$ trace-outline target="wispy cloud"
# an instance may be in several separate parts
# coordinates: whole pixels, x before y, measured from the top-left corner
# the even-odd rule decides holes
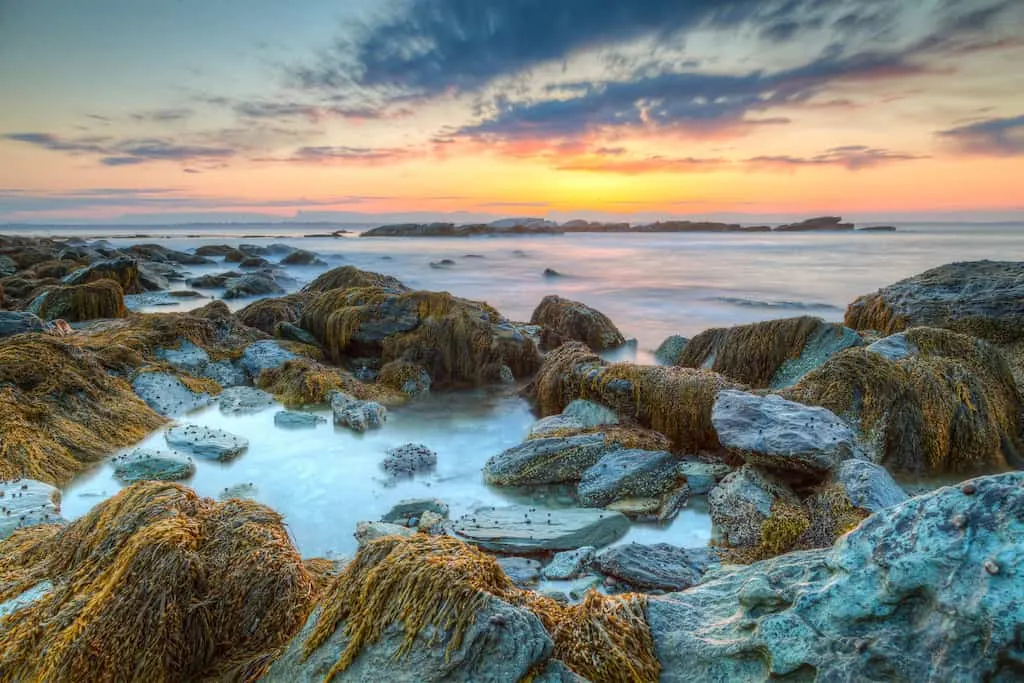
[[[100,163],[109,166],[135,165],[155,161],[198,161],[223,160],[235,156],[236,150],[228,147],[179,144],[165,138],[138,138],[116,139],[109,137],[91,137],[63,138],[52,133],[15,133],[4,135],[5,139],[28,144],[48,150],[76,154],[98,155]]]
[[[729,164],[727,160],[719,158],[675,158],[660,156],[653,156],[633,159],[605,158],[594,156],[575,159],[557,166],[557,170],[572,171],[583,171],[632,175],[655,173],[706,173],[721,169]]]
[[[785,155],[773,156],[760,156],[748,159],[744,162],[749,166],[756,169],[796,169],[804,167],[836,166],[855,171],[892,163],[917,160],[928,157],[917,155],[898,153],[887,150],[858,145],[852,145],[833,148],[815,156],[803,157]]]
[[[992,156],[1015,156],[1024,155],[1024,115],[1013,117],[993,118],[937,132],[939,136],[951,145],[953,149],[962,153]]]

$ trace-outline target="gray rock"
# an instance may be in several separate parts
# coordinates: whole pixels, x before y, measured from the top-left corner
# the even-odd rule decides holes
[[[248,448],[248,440],[225,431],[198,425],[177,425],[165,432],[165,438],[169,446],[200,458],[212,460],[227,461],[235,458]]]
[[[291,322],[283,321],[278,323],[275,329],[275,335],[281,339],[302,343],[314,346],[318,346],[318,342],[312,334]]]
[[[235,271],[227,271],[219,274],[208,274],[195,278],[187,279],[186,284],[191,287],[205,288],[212,289],[225,287],[229,281],[242,277],[242,274]]]
[[[509,578],[516,585],[520,587],[528,587],[537,583],[540,576],[541,562],[531,559],[516,557],[504,557],[498,559],[498,563]]]
[[[248,273],[227,281],[225,285],[226,289],[223,295],[223,299],[229,299],[280,294],[284,293],[284,290],[273,277],[262,273]],[[201,286],[196,283],[189,286]]]
[[[360,547],[371,541],[388,536],[402,536],[406,537],[411,536],[416,532],[412,529],[403,525],[381,522],[363,521],[357,523],[356,529],[354,535]]]
[[[597,556],[596,565],[602,573],[616,578],[635,588],[650,590],[683,590],[698,583],[710,566],[719,563],[714,550],[707,548],[686,549],[663,543],[649,545],[630,543],[609,548]]]
[[[453,532],[461,538],[491,552],[528,555],[543,552],[575,549],[585,546],[603,547],[622,537],[629,528],[629,520],[619,513],[586,508],[572,508],[534,511],[523,505],[495,508],[485,508],[464,516],[455,522]]]
[[[256,256],[250,256],[240,261],[238,267],[247,270],[253,270],[270,268],[273,264],[271,262],[264,258]]]
[[[46,483],[29,479],[17,479],[0,482],[0,540],[7,538],[17,529],[40,524],[63,523],[60,506],[61,495],[58,489]]]
[[[389,450],[381,465],[386,472],[393,476],[408,476],[433,470],[437,462],[437,455],[434,451],[423,445],[410,443]]]
[[[210,361],[210,357],[205,350],[184,338],[177,348],[158,348],[155,353],[157,359],[162,360],[177,368],[195,376],[200,376],[203,370]]]
[[[439,533],[443,531],[445,526],[445,519],[439,514],[428,510],[422,513],[417,522],[416,526],[418,530],[430,533]]]
[[[588,468],[592,466],[608,453],[614,451],[618,447],[606,445],[604,436],[600,434],[586,434],[577,436],[532,439],[489,458],[483,469],[485,483],[501,486],[533,485],[577,481]]]
[[[867,510],[872,513],[904,502],[908,496],[884,467],[864,460],[851,459],[842,463],[835,474],[835,481],[843,485],[849,498],[853,505]]]
[[[650,451],[632,449],[614,451],[605,455],[596,463],[584,472],[577,489],[580,504],[591,507],[601,507],[620,499],[634,497],[655,497],[679,486],[678,461],[673,454],[663,451]]]
[[[370,401],[362,401],[342,392],[335,391],[331,393],[331,406],[335,425],[345,427],[357,432],[364,432],[368,430],[382,427],[387,418],[387,409],[379,403]]]
[[[429,498],[413,498],[399,501],[387,513],[382,516],[381,522],[397,523],[403,520],[419,516],[428,511],[436,513],[444,519],[448,519],[449,511],[449,506],[441,500]]]
[[[327,422],[325,417],[311,413],[283,410],[275,413],[274,422],[276,426],[285,429],[292,429],[313,428],[318,424]]]
[[[130,483],[147,480],[178,481],[191,477],[195,472],[195,465],[190,459],[175,453],[151,449],[139,448],[113,459],[114,468],[114,476],[123,483]]]
[[[674,518],[680,509],[686,505],[690,496],[690,488],[684,483],[677,484],[677,488],[671,489],[658,496],[625,497],[620,498],[605,506],[606,509],[621,512],[634,521],[666,522]]]
[[[718,393],[712,412],[712,423],[723,446],[737,453],[749,463],[786,473],[820,475],[834,469],[840,462],[853,456],[856,438],[853,432],[843,420],[825,408],[808,406],[784,399],[777,395],[759,396],[739,391],[728,390]]]
[[[171,267],[160,268],[163,264],[156,263],[149,261],[142,261],[138,263],[138,277],[141,289],[152,292],[157,291],[165,291],[171,288],[171,279],[169,275],[176,271]]]
[[[655,351],[655,358],[660,364],[670,366],[674,365],[679,361],[686,346],[691,341],[687,338],[679,335],[672,335],[664,340]]]
[[[620,420],[617,414],[609,408],[595,402],[582,399],[577,399],[570,402],[562,411],[563,416],[575,420],[587,428],[619,424]]]
[[[900,332],[881,339],[867,346],[866,350],[876,353],[892,361],[898,361],[917,354],[919,350],[913,343],[909,341],[904,333]]]
[[[264,369],[276,369],[288,361],[298,358],[296,354],[282,347],[277,341],[269,340],[262,340],[250,344],[245,350],[240,360],[240,364],[250,377],[256,378]]]
[[[796,505],[798,501],[794,493],[778,480],[748,464],[727,476],[708,495],[709,512],[716,530],[721,534],[728,545],[734,547],[756,545],[760,540],[760,525],[771,513],[772,505],[779,501]]]
[[[213,400],[213,396],[205,392],[199,393],[194,392],[184,385],[178,377],[166,372],[145,372],[138,375],[132,382],[132,387],[136,394],[156,412],[162,415],[170,417],[177,417],[209,405]]]
[[[53,589],[53,584],[49,581],[43,581],[24,591],[18,595],[0,603],[0,621],[20,610],[31,605],[43,597]]]
[[[548,437],[559,432],[568,431],[581,431],[585,429],[583,423],[574,418],[563,415],[552,415],[536,421],[531,427],[529,433],[529,439],[535,439]]]
[[[303,249],[294,249],[279,262],[283,265],[323,266],[328,264],[319,258],[317,254]]]
[[[549,564],[542,570],[543,578],[551,580],[565,580],[575,578],[583,574],[594,560],[596,549],[591,546],[586,546],[577,549],[556,553]]]
[[[512,606],[491,596],[485,596],[483,603],[458,648],[448,654],[448,636],[430,629],[421,632],[407,655],[399,658],[397,654],[405,636],[403,625],[397,622],[386,628],[378,640],[366,646],[345,671],[334,680],[367,683],[455,683],[508,683],[522,680],[550,657],[553,645],[539,619],[529,611]],[[303,629],[261,679],[261,683],[322,683],[327,673],[340,658],[350,639],[345,634],[346,622],[340,623],[330,637],[306,658],[303,647],[317,622],[319,609],[311,615]]]
[[[244,499],[253,500],[256,498],[258,491],[257,487],[251,482],[246,482],[233,485],[225,488],[218,494],[218,498],[222,500],[239,499]]]
[[[685,479],[692,494],[697,495],[703,495],[707,493],[720,481],[734,469],[724,463],[709,463],[691,460],[680,463],[678,471]]]
[[[40,332],[45,329],[45,325],[41,319],[35,314],[30,312],[10,311],[0,311],[0,338],[30,332]]]
[[[798,680],[837,681],[1013,681],[1022,678],[1020,625],[1024,622],[1024,591],[1019,560],[1024,554],[1024,473],[1016,472],[977,479],[920,496],[872,515],[831,548],[792,553],[748,566],[726,566],[708,573],[701,584],[686,591],[648,600],[647,617],[665,683],[717,683],[725,681]]]
[[[271,407],[275,404],[274,397],[266,391],[248,386],[236,386],[224,390],[219,397],[219,406],[222,413],[229,414],[249,414],[256,413]]]
[[[845,349],[861,345],[863,341],[859,334],[852,329],[836,324],[822,322],[816,331],[808,337],[799,356],[784,362],[775,373],[769,382],[769,388],[777,390],[794,385],[804,376],[823,365],[829,358]]]
[[[201,372],[202,377],[214,380],[223,387],[241,386],[246,384],[248,380],[246,372],[240,367],[227,360],[222,360],[209,363],[205,365]]]

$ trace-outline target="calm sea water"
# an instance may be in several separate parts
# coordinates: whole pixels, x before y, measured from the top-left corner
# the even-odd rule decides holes
[[[414,288],[449,291],[460,296],[487,301],[512,319],[526,320],[543,295],[558,294],[588,303],[610,316],[626,336],[638,339],[637,351],[620,353],[616,357],[652,363],[652,351],[668,334],[692,335],[706,328],[805,314],[841,321],[846,304],[859,295],[946,262],[981,259],[1024,260],[1024,225],[964,226],[955,229],[921,226],[890,233],[706,234],[638,235],[594,234],[527,237],[487,237],[467,239],[306,238],[290,227],[211,229],[208,236],[194,237],[197,228],[147,228],[148,238],[114,239],[115,244],[155,241],[180,250],[215,243],[287,243],[319,253],[329,266],[288,269],[299,287],[326,269],[347,264],[392,275]],[[250,438],[250,451],[229,465],[202,463],[190,484],[202,494],[218,495],[241,484],[248,494],[282,512],[302,553],[309,556],[350,554],[356,546],[351,534],[359,520],[376,519],[401,498],[429,495],[445,499],[458,515],[480,506],[516,502],[555,507],[570,503],[560,492],[520,493],[492,489],[481,484],[480,469],[488,457],[523,440],[533,419],[526,403],[505,391],[480,391],[436,396],[394,411],[384,430],[361,436],[326,424],[309,431],[282,431],[273,426],[273,410],[246,417],[224,417],[214,405],[184,420],[220,427]],[[624,541],[669,542],[684,546],[703,545],[710,539],[710,523],[698,499],[668,526],[636,525]],[[407,442],[421,442],[439,452],[439,465],[435,474],[389,486],[378,465],[388,448]],[[118,490],[110,465],[103,464],[79,477],[65,492],[64,513],[73,519]],[[164,437],[157,432],[142,445],[161,447]],[[195,274],[224,270],[218,266],[189,267]],[[89,234],[116,235],[115,229],[89,229]],[[545,268],[557,270],[564,277],[544,278]],[[455,265],[431,267],[446,258]]]

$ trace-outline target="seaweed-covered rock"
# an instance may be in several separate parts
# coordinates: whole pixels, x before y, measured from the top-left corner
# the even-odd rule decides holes
[[[343,266],[323,273],[302,290],[307,293],[321,293],[336,289],[378,288],[398,293],[410,291],[397,278],[369,271],[361,270],[353,266]]]
[[[585,546],[603,547],[619,539],[629,528],[629,519],[620,513],[584,508],[569,508],[544,511],[522,506],[482,508],[456,520],[452,531],[464,540],[491,552],[528,555],[548,551],[572,550]]]
[[[139,448],[113,459],[114,469],[114,476],[123,483],[152,480],[167,481],[177,481],[187,479],[195,473],[196,468],[194,463],[191,459],[176,453],[151,449]]]
[[[381,521],[391,523],[400,523],[411,518],[416,518],[428,511],[440,515],[443,519],[447,519],[449,514],[449,506],[441,500],[430,498],[415,498],[401,500],[382,516]]]
[[[592,466],[583,473],[577,488],[578,497],[582,505],[590,507],[601,507],[621,499],[633,497],[655,497],[679,486],[681,482],[677,472],[678,461],[671,453],[632,449],[614,451],[604,455]]]
[[[124,301],[124,294],[117,282],[107,279],[103,279],[79,285],[57,287],[46,292],[35,306],[40,317],[47,321],[61,319],[71,322],[124,317],[127,313]]]
[[[317,346],[318,342],[310,333],[292,322],[280,321],[276,325],[273,331],[274,337],[287,341],[292,341],[312,346]]]
[[[595,464],[605,455],[621,448],[607,443],[604,435],[595,433],[568,437],[557,437],[532,439],[491,457],[483,468],[484,481],[490,484],[501,486],[512,486],[531,485],[577,481],[587,469]]]
[[[273,265],[271,262],[264,258],[256,256],[248,256],[239,263],[238,267],[245,270],[254,270],[271,268]]]
[[[304,306],[309,299],[300,293],[279,298],[266,298],[258,300],[246,306],[235,313],[239,321],[246,325],[260,330],[271,335],[275,334],[278,325],[283,322],[294,323],[298,321]]]
[[[428,394],[432,385],[432,381],[430,375],[422,365],[403,360],[395,360],[384,365],[380,370],[379,381],[383,384],[393,388],[411,397],[416,397]]]
[[[192,389],[180,378],[169,372],[141,372],[132,382],[132,387],[136,394],[158,414],[169,417],[177,417],[206,406],[213,402],[213,396],[209,391]]]
[[[173,250],[158,244],[137,244],[127,247],[125,251],[142,260],[167,263],[173,263],[183,265],[202,265],[213,264],[212,260],[203,255],[197,253],[193,254]]]
[[[226,389],[220,394],[218,403],[221,412],[228,414],[249,414],[262,411],[274,405],[274,399],[272,395],[262,390],[246,386],[237,386]]]
[[[598,311],[582,303],[552,295],[544,298],[532,314],[531,324],[541,325],[541,345],[544,350],[556,348],[567,341],[577,341],[585,343],[594,351],[602,351],[621,347],[625,342],[625,338],[610,319]]]
[[[226,289],[223,295],[223,299],[230,299],[280,294],[284,293],[284,289],[279,285],[273,276],[263,273],[249,273],[227,281],[225,285]]]
[[[235,247],[223,244],[212,244],[208,245],[201,245],[194,250],[194,254],[205,257],[226,257],[237,252],[242,253]]]
[[[212,289],[225,287],[229,281],[236,279],[241,278],[243,274],[233,271],[227,271],[217,274],[208,274],[186,280],[186,284],[191,287],[206,288]]]
[[[698,583],[709,567],[718,564],[716,553],[710,548],[698,548],[686,549],[663,543],[648,545],[633,543],[627,543],[607,549],[596,556],[596,566],[602,573],[623,581],[631,587],[648,590],[683,590]]]
[[[327,264],[315,253],[301,249],[295,249],[283,257],[280,262],[283,265],[312,266],[323,266]]]
[[[836,471],[834,477],[835,481],[843,486],[845,492],[853,505],[873,513],[898,504],[908,499],[907,494],[893,479],[887,470],[879,465],[859,459],[851,459],[842,463]]]
[[[363,383],[346,371],[325,365],[307,358],[293,358],[276,367],[269,367],[261,371],[256,378],[257,384],[277,397],[280,401],[289,406],[296,406],[329,403],[333,392],[341,392],[361,400],[374,400],[387,405],[399,404],[404,397],[380,385]]]
[[[124,294],[138,294],[147,291],[154,291],[144,285],[140,278],[139,265],[135,259],[128,257],[118,257],[94,263],[87,267],[76,271],[65,277],[63,281],[67,285],[80,285],[101,280],[114,280],[120,285]]]
[[[774,506],[779,502],[793,506],[798,505],[798,499],[790,489],[770,476],[749,465],[745,466],[727,476],[708,494],[708,507],[714,525],[725,541],[730,547],[753,546],[761,541],[761,525],[772,513]]]
[[[45,483],[29,479],[19,478],[0,482],[0,540],[6,539],[18,529],[36,525],[62,523],[60,504],[61,496],[59,489]]]
[[[665,683],[683,683],[792,678],[823,680],[950,681],[1015,681],[1022,675],[1020,625],[1024,620],[1024,599],[1018,559],[1024,552],[1024,472],[982,478],[920,496],[872,515],[832,548],[784,555],[749,567],[727,566],[708,572],[701,584],[682,592],[648,600],[647,615]]]
[[[44,329],[44,323],[38,316],[31,312],[11,311],[0,311],[0,337],[4,337],[31,332],[42,332]]]
[[[342,426],[357,432],[361,432],[382,427],[387,418],[387,409],[382,405],[374,401],[366,401],[357,399],[340,391],[334,391],[331,396],[331,406],[335,425]]]
[[[866,347],[868,351],[879,354],[891,361],[898,361],[916,355],[919,351],[908,339],[905,333],[899,332],[880,339],[872,343]]]
[[[201,458],[213,460],[228,461],[238,456],[248,448],[248,440],[244,438],[225,431],[198,425],[187,424],[174,427],[165,431],[165,438],[168,445],[172,448],[177,449]]]
[[[386,472],[393,476],[411,476],[415,474],[430,471],[437,465],[437,454],[429,448],[420,444],[409,443],[389,450],[381,465]]]
[[[532,424],[529,431],[528,438],[532,440],[548,437],[556,437],[562,434],[570,432],[580,432],[585,430],[584,424],[577,419],[561,414],[541,418]]]

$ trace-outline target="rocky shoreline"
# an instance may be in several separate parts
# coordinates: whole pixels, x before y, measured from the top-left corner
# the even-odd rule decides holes
[[[608,362],[596,354],[627,343],[612,319],[580,302],[553,296],[540,301],[529,323],[510,320],[486,303],[410,288],[394,277],[346,266],[327,271],[293,293],[287,266],[321,263],[320,256],[282,244],[173,251],[163,246],[0,237],[0,642],[0,670],[13,680],[371,680],[569,681],[876,680],[1014,680],[1024,675],[1020,625],[1024,620],[1024,481],[1021,432],[1024,329],[1023,263],[979,262],[946,265],[854,300],[842,325],[801,316],[667,339],[658,365]],[[205,464],[245,461],[248,435],[191,424],[186,414],[208,404],[231,416],[275,411],[273,423],[300,439],[327,414],[338,429],[364,434],[389,429],[389,415],[428,395],[479,386],[506,387],[528,398],[539,417],[522,443],[488,457],[479,481],[497,489],[562,490],[566,504],[486,506],[455,516],[444,499],[414,498],[338,534],[355,533],[360,550],[346,561],[300,557],[279,514],[235,488],[214,502],[180,483]],[[222,296],[263,297],[234,312],[218,299],[178,313],[132,313],[124,296],[168,293],[189,279],[188,266],[221,264],[226,273],[205,283]],[[699,503],[710,511],[715,536],[708,548],[616,542],[643,519],[664,523]],[[114,455],[114,476],[127,487],[70,523],[60,518],[60,490],[79,473]],[[380,468],[395,483],[434,470],[440,455],[420,443],[389,450]],[[908,474],[960,482],[927,492],[908,492],[897,482]],[[123,451],[164,426],[165,447]]]

